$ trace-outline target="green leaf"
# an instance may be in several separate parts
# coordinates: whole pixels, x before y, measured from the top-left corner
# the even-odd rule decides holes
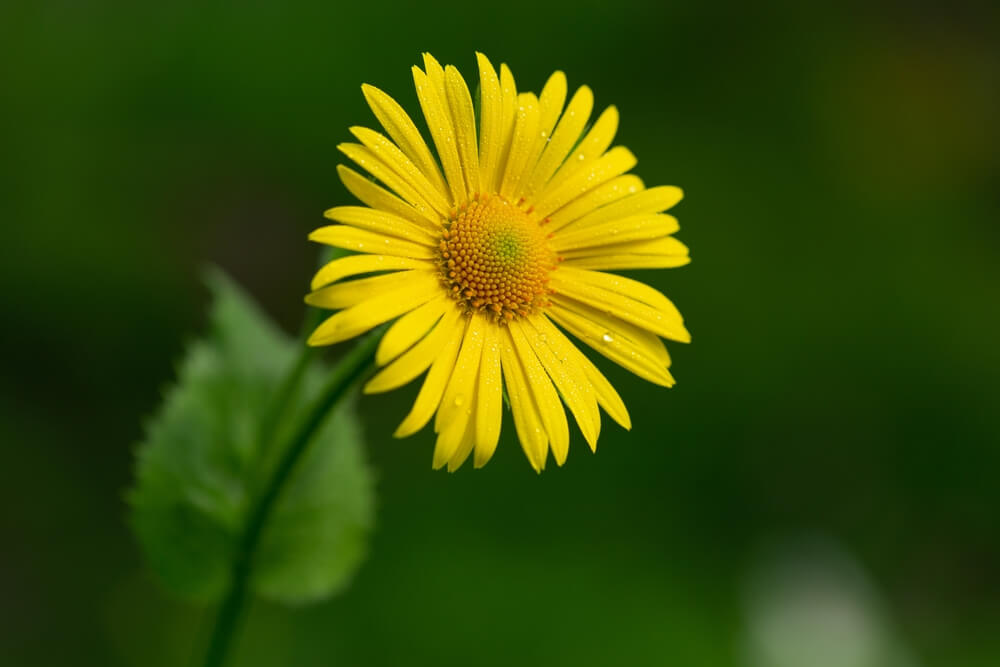
[[[149,424],[138,454],[136,487],[129,492],[132,525],[149,562],[169,589],[184,597],[208,602],[220,598],[229,587],[233,562],[248,515],[272,471],[290,429],[306,411],[322,385],[326,371],[316,362],[310,365],[269,443],[262,443],[261,427],[287,374],[301,353],[301,345],[280,332],[237,286],[217,272],[208,278],[214,297],[207,338],[192,344],[178,371],[178,380]],[[364,558],[373,518],[372,478],[363,456],[361,430],[351,401],[343,403],[317,433],[285,486],[266,526],[253,561],[251,587],[262,596],[288,603],[327,597],[345,585]]]

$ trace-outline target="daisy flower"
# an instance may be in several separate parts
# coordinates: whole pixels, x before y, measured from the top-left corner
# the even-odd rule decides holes
[[[336,311],[309,338],[310,345],[326,345],[349,339],[395,318],[378,345],[375,362],[381,370],[363,387],[366,393],[390,391],[426,374],[414,404],[394,435],[410,436],[433,419],[437,438],[432,465],[455,470],[473,453],[475,467],[485,465],[498,445],[505,392],[518,438],[533,468],[543,470],[550,450],[559,466],[566,460],[570,437],[564,403],[591,449],[595,449],[601,425],[599,406],[624,429],[632,428],[628,413],[616,390],[567,334],[642,378],[662,386],[671,387],[670,359],[661,338],[684,342],[691,340],[677,309],[663,294],[643,283],[605,271],[682,266],[689,261],[687,247],[670,236],[679,229],[676,218],[663,213],[683,197],[680,189],[670,186],[647,188],[637,176],[628,173],[637,162],[628,148],[611,146],[618,124],[617,108],[610,106],[587,129],[593,107],[592,90],[582,85],[567,102],[566,75],[554,72],[539,95],[517,91],[510,69],[501,64],[499,75],[485,55],[479,54],[479,111],[460,72],[424,54],[424,68],[412,67],[415,87],[435,153],[402,107],[382,90],[365,84],[362,92],[385,133],[362,127],[350,128],[357,141],[337,147],[368,176],[342,165],[337,168],[344,185],[366,206],[339,206],[324,213],[335,224],[314,230],[311,240],[357,252],[324,265],[315,276],[307,304]]]

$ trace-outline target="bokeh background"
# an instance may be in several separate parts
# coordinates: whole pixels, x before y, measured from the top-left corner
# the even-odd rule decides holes
[[[350,124],[374,124],[358,86],[375,83],[417,113],[409,69],[426,49],[474,77],[475,49],[512,66],[520,88],[536,91],[557,67],[622,112],[619,142],[635,150],[645,182],[682,185],[687,197],[676,210],[695,261],[684,269],[641,274],[679,303],[694,336],[692,346],[672,346],[677,387],[661,391],[603,363],[631,409],[635,430],[626,434],[607,420],[596,457],[576,434],[567,466],[535,475],[517,446],[509,420],[495,460],[483,471],[431,472],[431,435],[391,440],[416,388],[361,401],[380,495],[371,555],[346,593],[326,603],[290,610],[259,603],[252,610],[236,661],[240,665],[731,665],[755,667],[995,666],[1000,663],[1000,178],[1000,24],[990,3],[730,3],[608,1],[468,3],[61,2],[43,0],[0,8],[0,350],[0,664],[14,666],[187,664],[210,618],[206,611],[170,598],[147,571],[127,526],[123,493],[131,483],[134,447],[184,347],[205,325],[204,264],[226,268],[289,332],[297,329],[317,250],[304,239],[326,208],[351,201],[334,173]]]

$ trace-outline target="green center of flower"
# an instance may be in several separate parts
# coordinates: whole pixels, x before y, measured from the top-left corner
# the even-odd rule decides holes
[[[478,310],[508,320],[518,316],[526,316],[534,310],[547,304],[548,274],[555,267],[556,257],[548,246],[547,237],[542,228],[530,215],[498,195],[489,196],[481,195],[450,215],[440,245],[440,264],[443,277],[454,297],[471,311]]]

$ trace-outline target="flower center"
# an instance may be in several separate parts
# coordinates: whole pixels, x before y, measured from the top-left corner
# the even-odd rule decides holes
[[[446,224],[439,247],[442,273],[454,297],[465,305],[467,310],[479,310],[500,319],[510,320],[517,316],[527,316],[535,309],[547,305],[549,273],[558,260],[548,246],[546,235],[537,221],[499,195],[480,195],[453,212]]]

